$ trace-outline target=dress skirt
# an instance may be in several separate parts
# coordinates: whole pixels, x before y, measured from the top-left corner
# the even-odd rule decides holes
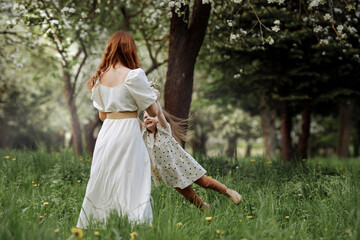
[[[152,211],[150,203],[151,183],[151,167],[148,153],[142,138],[138,120],[137,118],[130,118],[128,119],[106,119],[99,133],[94,150],[90,176],[87,186],[85,196],[77,225],[80,228],[87,228],[91,219],[97,222],[101,222],[106,223],[106,219],[112,211],[122,216],[126,215],[131,222],[151,224],[152,218]]]

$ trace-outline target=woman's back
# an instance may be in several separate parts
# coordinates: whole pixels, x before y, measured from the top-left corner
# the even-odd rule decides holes
[[[146,76],[144,72],[141,68],[131,70],[127,69],[120,70],[120,69],[111,70],[104,74],[100,81],[98,80],[92,90],[92,94],[91,98],[93,99],[95,108],[103,112],[131,112],[139,110],[144,110],[150,106],[156,99],[155,93],[149,88],[149,84]]]

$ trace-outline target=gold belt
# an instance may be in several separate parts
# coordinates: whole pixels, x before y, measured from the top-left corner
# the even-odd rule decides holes
[[[106,118],[109,119],[120,119],[133,118],[137,118],[137,113],[136,111],[134,112],[110,112],[106,114]]]

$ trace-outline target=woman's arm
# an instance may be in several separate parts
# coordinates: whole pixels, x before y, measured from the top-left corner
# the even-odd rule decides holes
[[[146,109],[146,112],[152,117],[156,117],[158,114],[159,109],[158,108],[157,102],[156,102],[152,104]]]
[[[162,110],[160,103],[157,100],[158,109],[159,109],[157,117],[158,117],[158,120],[161,126],[167,129],[168,127],[168,125],[165,117]]]
[[[105,120],[107,115],[106,112],[103,112],[99,111],[99,117],[102,122]]]

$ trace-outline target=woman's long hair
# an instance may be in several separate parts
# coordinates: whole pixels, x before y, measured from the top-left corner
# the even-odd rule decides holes
[[[184,143],[186,142],[190,142],[190,138],[187,135],[188,121],[189,123],[190,118],[185,119],[181,118],[179,118],[171,114],[164,110],[163,111],[164,115],[167,121],[170,125],[171,127],[172,135],[179,144],[183,146]]]
[[[120,31],[118,31],[112,35],[107,44],[104,52],[102,60],[95,74],[90,78],[88,82],[88,87],[90,91],[95,85],[97,79],[103,74],[110,70],[110,67],[115,67],[119,63],[130,69],[135,69],[140,67],[140,63],[138,58],[136,45],[134,40],[129,33]]]

